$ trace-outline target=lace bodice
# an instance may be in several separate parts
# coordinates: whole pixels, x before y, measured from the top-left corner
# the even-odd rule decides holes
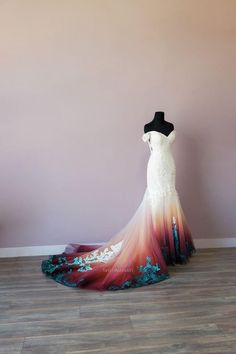
[[[142,139],[144,142],[148,142],[151,154],[148,162],[147,171],[147,187],[151,201],[155,204],[159,199],[161,197],[171,194],[176,194],[175,183],[175,164],[170,147],[175,139],[176,133],[174,129],[168,136],[156,131],[151,131],[143,134]]]
[[[143,134],[142,139],[144,142],[148,142],[149,147],[151,152],[155,151],[159,151],[160,152],[163,147],[168,146],[175,140],[176,132],[174,129],[168,136],[167,136],[162,133],[155,131],[151,131]]]

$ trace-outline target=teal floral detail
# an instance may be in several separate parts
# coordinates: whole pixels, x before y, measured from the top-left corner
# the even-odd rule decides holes
[[[155,283],[159,282],[170,277],[171,276],[167,273],[163,273],[159,274],[156,273],[160,270],[160,268],[157,263],[156,263],[152,265],[152,258],[148,256],[146,258],[146,262],[145,266],[141,265],[138,267],[138,271],[142,274],[138,276],[137,276],[130,280],[125,281],[122,285],[110,285],[107,290],[120,290],[128,288],[135,288]]]
[[[58,264],[54,264],[52,263],[54,258],[54,256],[49,256],[49,260],[42,260],[42,266],[41,264],[42,270],[49,278],[53,279],[57,282],[70,287],[78,287],[77,283],[73,282],[71,282],[65,278],[65,277],[73,272],[72,268],[68,270],[62,270],[58,271],[56,270],[64,264],[66,264],[67,258],[65,257],[58,257],[57,260]]]
[[[41,265],[42,271],[47,274],[45,275],[52,276],[56,281],[56,277],[61,283],[64,276],[70,272],[70,270],[81,272],[85,272],[93,270],[92,264],[97,263],[105,263],[111,259],[117,256],[121,249],[123,241],[121,241],[115,244],[112,244],[108,247],[97,249],[87,255],[83,257],[67,258],[65,253],[58,255],[53,255],[49,256],[48,260],[43,260]]]
[[[176,223],[173,223],[173,235],[175,250],[176,260],[178,260],[178,258],[182,258],[180,256],[180,249],[179,234],[178,232]]]
[[[54,276],[53,274],[53,279],[57,282],[70,287],[76,287],[78,286],[77,283],[73,282],[71,282],[65,278],[65,275],[67,275],[71,273],[72,273],[73,270],[71,268],[69,271],[55,274]]]
[[[153,265],[151,263],[151,257],[147,256],[146,258],[146,262],[147,261],[145,266],[140,265],[138,269],[139,271],[140,272],[144,274],[140,277],[138,277],[138,281],[141,282],[145,283],[146,282],[151,281],[156,279],[157,274],[156,274],[160,269],[157,263]]]
[[[68,266],[72,266],[77,265],[80,267],[76,270],[79,272],[85,272],[89,270],[92,270],[92,267],[88,264],[87,263],[85,259],[84,261],[82,257],[75,257],[72,263],[67,263]]]
[[[80,267],[76,270],[79,272],[85,272],[89,270],[92,270],[92,267],[84,261],[82,257],[75,257],[72,262],[68,262],[67,258],[62,256],[58,256],[56,260],[56,263],[52,263],[54,262],[54,256],[49,256],[48,260],[43,260],[41,266],[42,271],[48,275],[52,275],[53,273],[53,278],[59,278],[64,276],[64,273],[68,274],[68,273],[72,272],[72,269],[66,270],[61,269],[64,264],[67,267],[74,266],[78,266]],[[60,271],[60,273],[56,272],[60,269]]]
[[[63,265],[67,261],[66,257],[58,257],[57,262],[56,264],[53,263],[54,257],[55,256],[49,256],[49,259],[47,260],[43,260],[41,266],[42,272],[43,272],[47,274],[52,274],[54,272]]]

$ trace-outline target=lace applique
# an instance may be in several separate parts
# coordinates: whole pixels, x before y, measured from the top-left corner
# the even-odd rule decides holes
[[[107,290],[119,290],[127,288],[134,288],[138,287],[159,282],[171,276],[167,273],[165,273],[157,274],[160,269],[157,263],[156,263],[152,265],[152,258],[148,256],[146,258],[146,265],[144,266],[142,265],[138,266],[138,271],[142,274],[138,276],[137,276],[131,280],[127,280],[120,285],[110,285]]]
[[[110,259],[117,255],[120,251],[122,246],[123,241],[120,241],[119,243],[112,245],[111,246],[106,248],[102,251],[96,250],[92,252],[91,253],[88,257],[84,258],[84,259],[87,263],[104,262],[105,262]]]
[[[114,257],[119,253],[122,246],[123,241],[120,241],[119,243],[112,245],[108,248],[109,247],[106,248],[102,251],[96,250],[92,252],[86,257],[82,258],[82,257],[75,257],[72,263],[66,263],[69,265],[79,265],[78,272],[82,272],[90,270],[92,270],[91,264],[100,262],[104,263],[108,261],[110,259]]]
[[[120,241],[120,242],[104,249],[103,251],[96,250],[92,252],[90,252],[88,256],[84,257],[75,257],[72,262],[68,262],[68,259],[64,256],[58,256],[57,259],[57,263],[55,264],[53,263],[54,259],[54,256],[50,256],[48,260],[44,260],[42,263],[42,269],[45,273],[50,274],[54,273],[59,268],[64,265],[69,266],[78,266],[77,272],[84,272],[92,270],[91,264],[99,262],[103,262],[104,263],[108,261],[110,259],[114,257],[120,252],[122,245],[123,241]]]

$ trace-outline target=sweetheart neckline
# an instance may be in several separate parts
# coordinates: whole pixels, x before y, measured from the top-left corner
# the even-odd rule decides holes
[[[150,131],[144,134],[155,132],[153,133],[156,133],[163,135],[166,139],[167,138],[168,139],[170,135],[174,132],[175,132],[175,129],[171,131],[168,135],[167,137],[165,134],[164,134],[160,132],[153,130],[155,131]]]

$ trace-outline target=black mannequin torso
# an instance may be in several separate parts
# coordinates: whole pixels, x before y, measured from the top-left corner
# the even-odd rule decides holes
[[[144,125],[144,133],[146,133],[150,131],[156,131],[161,133],[167,136],[174,130],[174,125],[171,123],[164,120],[164,112],[155,112],[155,115],[152,121]]]

